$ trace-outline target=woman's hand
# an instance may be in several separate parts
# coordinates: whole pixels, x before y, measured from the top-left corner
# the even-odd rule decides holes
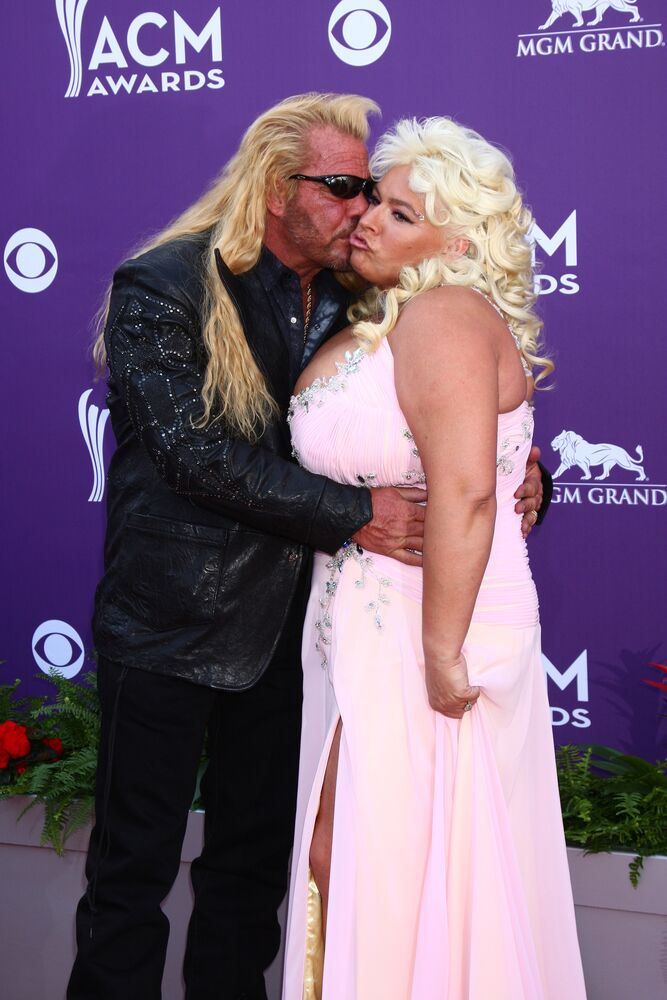
[[[458,658],[447,665],[427,666],[426,671],[426,684],[430,706],[436,711],[448,717],[458,719],[462,718],[468,704],[473,706],[479,697],[480,689],[476,686],[470,686],[468,676],[467,661],[462,653]]]

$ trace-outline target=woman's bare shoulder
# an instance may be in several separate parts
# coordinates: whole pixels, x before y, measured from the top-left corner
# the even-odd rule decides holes
[[[448,285],[438,287],[419,294],[409,301],[403,309],[391,337],[397,348],[417,345],[419,341],[426,339],[431,340],[431,349],[441,346],[445,350],[461,339],[473,343],[488,340],[499,318],[494,310],[481,294],[469,287]]]
[[[473,316],[478,320],[485,317],[492,318],[498,314],[486,297],[472,287],[452,285],[442,285],[420,293],[412,298],[405,306],[403,312],[406,316],[411,315],[415,317],[424,315],[428,313],[449,314],[453,317],[460,318],[467,316]]]

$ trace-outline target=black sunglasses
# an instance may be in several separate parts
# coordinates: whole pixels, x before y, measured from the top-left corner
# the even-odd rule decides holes
[[[346,200],[350,200],[361,194],[368,199],[372,193],[374,186],[374,181],[370,178],[362,178],[352,175],[342,174],[319,176],[311,176],[300,174],[294,174],[289,177],[290,180],[304,180],[324,184],[335,198]]]

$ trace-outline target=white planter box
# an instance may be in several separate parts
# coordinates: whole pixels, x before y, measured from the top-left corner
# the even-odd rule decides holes
[[[582,850],[567,848],[575,902],[577,924],[589,1000],[664,1000],[667,996],[667,857],[659,856],[645,859],[643,872],[637,888],[633,888],[628,877],[628,864],[633,855],[622,853],[584,855]]]
[[[85,886],[83,872],[89,832],[88,828],[71,837],[64,858],[39,845],[43,816],[39,806],[16,822],[28,799],[18,798],[0,801],[0,884],[3,890],[0,911],[0,958],[4,995],[20,1000],[62,1000],[74,956],[74,911]],[[663,1000],[667,994],[667,857],[647,858],[638,889],[631,888],[627,868],[631,854],[584,855],[582,851],[570,848],[568,854],[589,1000]],[[202,849],[203,813],[190,813],[178,878],[163,908],[172,924],[163,985],[163,1000],[184,1000],[181,968],[192,901],[188,864]],[[267,974],[268,1000],[280,1000],[281,953]]]
[[[74,916],[77,903],[85,888],[84,867],[90,828],[79,831],[69,839],[64,857],[58,857],[52,849],[39,846],[44,812],[36,806],[17,823],[17,817],[30,799],[18,797],[0,801],[0,881],[2,900],[0,907],[0,966],[2,973],[1,995],[20,1000],[63,1000],[75,953]],[[192,906],[192,893],[189,878],[189,864],[201,851],[203,831],[203,813],[190,813],[178,877],[163,907],[171,926],[162,993],[163,1000],[183,1000],[184,990],[181,971],[188,923]],[[280,1000],[282,957],[280,953],[266,975],[269,1000]]]

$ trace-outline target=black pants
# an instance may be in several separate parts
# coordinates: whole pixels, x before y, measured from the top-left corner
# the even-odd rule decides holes
[[[87,861],[88,888],[76,911],[78,952],[67,993],[69,1000],[159,1000],[169,927],[160,905],[175,880],[206,729],[210,760],[201,788],[206,811],[204,853],[190,866],[195,902],[189,929],[184,971],[187,1000],[266,1000],[263,972],[277,954],[281,934],[275,913],[286,890],[288,860],[293,836],[301,710],[300,642],[303,607],[300,599],[266,673],[253,688],[239,693],[225,692],[101,660],[98,675],[103,724],[96,797],[96,818]]]

